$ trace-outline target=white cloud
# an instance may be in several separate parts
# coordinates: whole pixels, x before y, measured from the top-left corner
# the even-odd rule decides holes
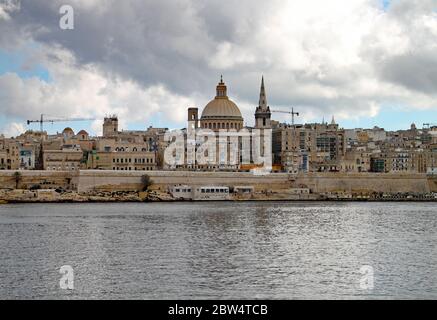
[[[19,10],[20,8],[20,1],[18,0],[0,0],[0,20],[3,19],[8,20],[11,18],[10,15],[12,13]]]
[[[159,112],[170,121],[181,123],[185,120],[185,111],[188,106],[196,105],[195,99],[171,93],[162,85],[158,85],[144,88],[134,81],[122,79],[118,77],[108,77],[95,66],[89,65],[78,65],[73,55],[69,52],[60,48],[50,47],[42,51],[45,60],[45,64],[50,74],[51,81],[47,82],[35,77],[24,79],[13,73],[7,73],[0,76],[0,87],[2,91],[0,98],[0,112],[4,115],[16,118],[36,118],[41,112],[49,117],[90,118],[103,119],[104,115],[117,114],[120,119],[120,127],[126,129],[131,122],[141,122],[146,123],[151,116]],[[101,121],[95,121],[92,127],[95,130],[100,130]]]
[[[6,137],[15,137],[21,134],[25,131],[25,126],[21,123],[14,122],[10,123],[1,128],[0,131]]]
[[[376,115],[384,104],[398,105],[405,109],[431,109],[437,107],[437,38],[437,0],[396,0],[384,11],[380,0],[353,0],[235,1],[164,0],[160,1],[115,0],[95,1],[74,0],[75,13],[80,14],[74,33],[63,33],[45,16],[37,16],[43,12],[57,15],[56,6],[62,1],[54,0],[50,6],[44,0],[33,0],[16,28],[22,32],[17,34],[42,45],[42,51],[36,59],[49,70],[52,80],[49,84],[37,78],[21,79],[13,74],[0,75],[0,110],[8,116],[23,117],[42,112],[73,116],[102,117],[106,114],[117,113],[125,128],[135,121],[149,124],[152,115],[184,126],[187,106],[203,107],[214,95],[214,87],[219,75],[224,73],[231,97],[240,107],[248,124],[253,124],[253,111],[258,99],[258,91],[261,74],[266,76],[267,92],[270,105],[275,108],[296,107],[302,112],[301,120],[312,121],[335,115],[337,120]]]

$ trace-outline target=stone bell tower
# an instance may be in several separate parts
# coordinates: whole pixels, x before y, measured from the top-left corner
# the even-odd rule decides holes
[[[189,126],[193,129],[197,129],[198,127],[199,120],[198,117],[198,108],[188,108],[188,122]]]
[[[114,136],[118,134],[118,117],[115,115],[111,115],[113,116],[106,117],[104,118],[103,129],[103,136],[105,137],[109,137]]]

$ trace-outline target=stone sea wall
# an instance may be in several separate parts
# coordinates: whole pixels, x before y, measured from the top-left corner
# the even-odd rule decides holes
[[[169,186],[177,185],[204,186],[253,186],[255,192],[261,193],[278,192],[286,192],[294,188],[309,188],[312,193],[320,193],[371,194],[375,192],[386,193],[422,193],[437,192],[437,177],[433,178],[428,177],[424,174],[380,174],[368,173],[352,174],[330,173],[316,173],[294,176],[284,173],[277,173],[264,176],[258,176],[251,173],[223,172],[203,172],[161,171],[139,172],[88,170],[77,172],[45,171],[20,171],[19,177],[15,176],[15,171],[0,171],[0,189],[17,189],[28,189],[38,184],[43,189],[52,189],[59,188],[76,191],[80,193],[98,192],[137,191],[142,190],[142,175],[148,174],[153,182],[151,190],[162,192],[167,192]]]
[[[383,174],[369,173],[351,174],[329,173],[316,173],[294,176],[284,173],[276,173],[265,176],[257,176],[250,173],[224,172],[176,172],[154,171],[147,173],[154,183],[152,189],[166,191],[170,185],[211,186],[253,186],[257,192],[283,190],[306,187],[314,193],[334,192],[357,193],[388,192],[388,193],[405,192],[423,193],[430,192],[437,192],[437,179],[430,179],[424,174]],[[110,190],[133,190],[141,188],[141,176],[145,173],[135,172],[91,171],[81,171],[78,180],[78,191],[85,192],[93,189]]]
[[[0,189],[28,189],[38,184],[43,189],[51,189],[62,188],[68,190],[76,190],[78,187],[78,178],[79,174],[78,172],[62,171],[36,171],[22,170],[18,171],[6,170],[0,170]],[[17,178],[16,172],[19,173]]]

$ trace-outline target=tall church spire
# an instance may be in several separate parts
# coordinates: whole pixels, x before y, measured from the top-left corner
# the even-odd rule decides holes
[[[259,101],[259,105],[256,109],[255,116],[255,127],[258,128],[271,128],[271,114],[269,106],[267,104],[267,100],[265,90],[264,81],[264,77],[262,77],[260,93]]]
[[[336,124],[335,119],[333,114],[332,118],[331,125],[335,125]]]
[[[260,91],[259,106],[263,112],[267,110],[267,102],[265,90],[264,81],[263,75],[262,77],[261,87]]]

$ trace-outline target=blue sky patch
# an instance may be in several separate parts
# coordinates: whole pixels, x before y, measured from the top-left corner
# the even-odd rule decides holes
[[[7,73],[14,73],[23,79],[27,78],[36,77],[41,79],[47,82],[51,81],[50,75],[48,70],[39,64],[31,65],[27,65],[28,58],[26,54],[22,52],[7,52],[0,49],[0,75]]]

